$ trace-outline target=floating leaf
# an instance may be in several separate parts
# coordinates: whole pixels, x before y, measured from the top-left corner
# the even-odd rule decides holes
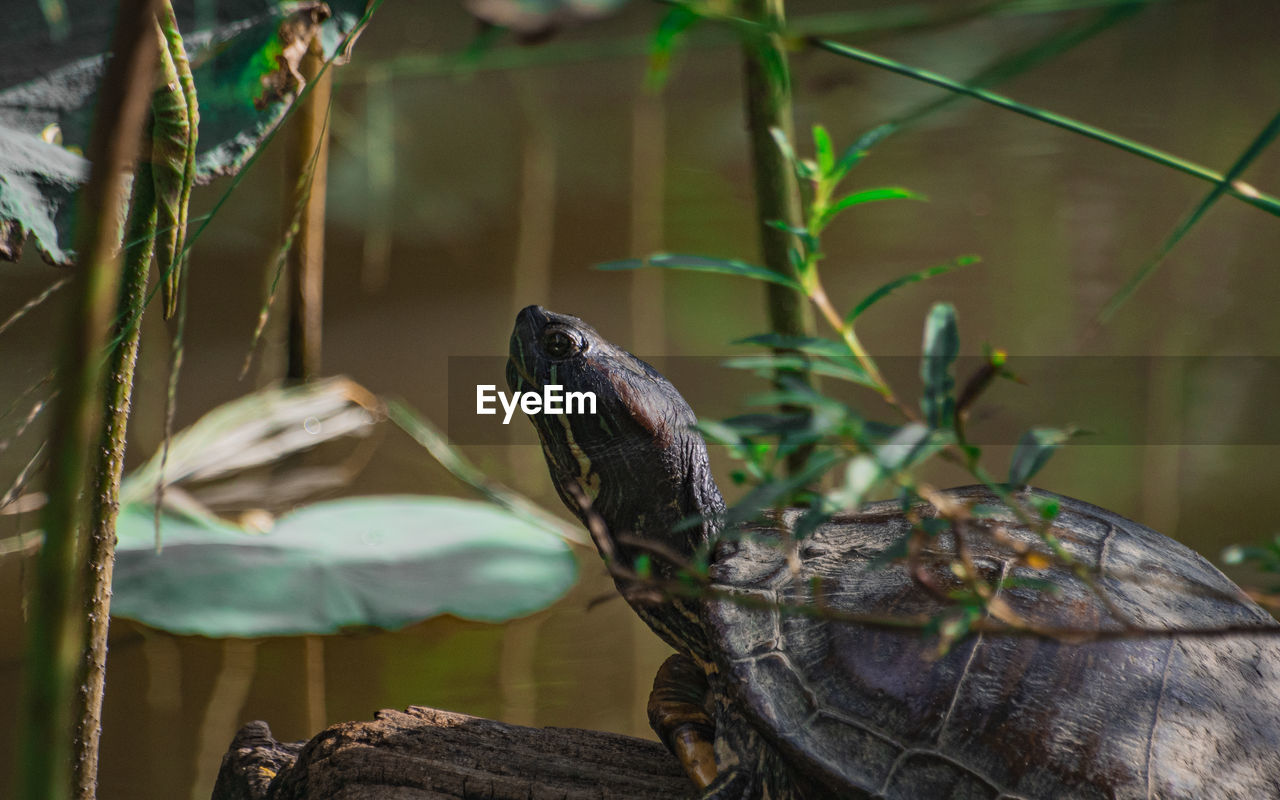
[[[955,401],[954,394],[955,382],[951,372],[959,350],[959,340],[954,307],[946,302],[933,305],[927,318],[924,336],[921,372],[924,389],[920,402],[925,421],[933,428],[950,428],[954,418]]]
[[[690,271],[728,274],[766,281],[790,287],[799,290],[800,286],[794,279],[767,268],[732,259],[722,259],[692,255],[659,253],[644,259],[628,259],[595,265],[597,269],[609,271],[631,270],[647,266]]]
[[[498,621],[538,611],[558,599],[574,581],[576,568],[572,554],[560,538],[491,504],[441,497],[389,496],[345,499],[314,504],[281,517],[269,533],[250,536],[229,525],[194,521],[170,515],[163,516],[164,551],[153,550],[153,509],[139,504],[125,507],[120,514],[112,612],[174,633],[246,637],[331,633],[352,625],[393,629],[445,612],[473,620]]]
[[[577,525],[570,525],[561,518],[550,513],[526,497],[488,476],[472,463],[427,419],[402,401],[391,399],[386,401],[387,418],[425,448],[435,460],[456,478],[474,489],[491,502],[524,519],[539,525],[569,542],[590,545],[590,540]]]
[[[346,378],[335,377],[295,387],[264,389],[214,408],[186,429],[172,437],[164,470],[166,486],[186,480],[209,480],[270,463],[341,436],[367,434],[377,411],[377,400],[362,387]],[[121,504],[140,502],[150,497],[160,479],[161,453],[157,454],[126,477],[121,488]]]
[[[853,310],[846,316],[846,322],[852,322],[870,307],[898,289],[910,284],[950,272],[960,267],[979,262],[980,258],[976,256],[960,256],[951,261],[894,279],[874,290],[855,306]]]
[[[1029,430],[1022,436],[1011,459],[1008,483],[1013,486],[1019,487],[1027,484],[1031,477],[1042,468],[1057,448],[1078,432],[1074,429],[1060,429],[1037,427]]]

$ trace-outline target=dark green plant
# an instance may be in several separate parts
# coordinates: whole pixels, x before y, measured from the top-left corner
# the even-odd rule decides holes
[[[901,421],[889,423],[871,419],[848,404],[798,380],[783,377],[779,388],[750,400],[754,406],[782,406],[717,422],[704,421],[699,425],[707,439],[725,445],[742,465],[732,476],[749,491],[727,511],[724,523],[730,526],[758,518],[764,510],[798,504],[809,506],[790,534],[799,541],[837,513],[855,510],[874,493],[888,489],[896,493],[906,509],[919,500],[933,501],[948,520],[983,511],[950,508],[933,489],[915,476],[930,458],[942,458],[960,466],[1007,501],[1024,523],[1042,533],[1049,556],[1068,566],[1078,566],[1048,531],[1056,509],[1020,507],[1009,490],[1026,484],[1074,431],[1035,427],[1023,437],[1013,455],[1006,482],[990,474],[981,464],[981,448],[965,439],[964,421],[975,401],[996,377],[1009,377],[1003,351],[989,349],[985,365],[960,386],[953,371],[960,346],[955,310],[947,303],[934,304],[925,321],[921,359],[921,395],[918,409],[905,403],[860,340],[855,326],[863,314],[898,289],[976,262],[976,256],[963,256],[876,287],[846,313],[840,313],[822,283],[822,233],[838,216],[867,202],[921,198],[903,187],[868,188],[841,194],[841,185],[867,152],[860,142],[838,152],[825,128],[814,126],[812,158],[801,157],[781,130],[773,132],[777,147],[803,186],[803,227],[772,221],[794,235],[797,243],[789,250],[792,277],[737,260],[665,254],[601,265],[602,269],[630,269],[646,266],[732,274],[785,287],[812,304],[835,338],[787,336],[770,331],[738,342],[804,354],[805,362],[786,352],[730,359],[725,365],[771,377],[775,371],[807,365],[814,374],[871,389]],[[940,634],[943,647],[965,633],[986,611],[998,588],[983,581],[957,548],[953,567],[965,582],[965,590],[953,598],[957,605],[929,626]],[[917,519],[913,528],[886,556],[908,558],[950,522]],[[782,467],[794,452],[807,453],[799,468],[785,474]],[[1092,585],[1093,577],[1081,565],[1077,573]]]

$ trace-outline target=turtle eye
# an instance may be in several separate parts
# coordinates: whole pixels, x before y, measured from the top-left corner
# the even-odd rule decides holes
[[[577,341],[567,333],[561,330],[551,330],[543,335],[541,344],[543,349],[550,358],[557,359],[562,359],[574,353],[579,346]]]

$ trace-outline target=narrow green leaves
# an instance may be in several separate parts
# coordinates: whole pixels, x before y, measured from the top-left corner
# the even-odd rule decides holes
[[[821,125],[813,125],[813,136],[815,147],[815,154],[818,166],[824,176],[831,174],[836,163],[833,143],[825,127]]]
[[[798,157],[783,131],[776,127],[770,129],[770,133],[784,158],[791,164],[798,178],[802,181],[811,181],[819,174],[817,164]]]
[[[157,211],[157,236],[156,261],[161,283],[165,319],[172,318],[177,310],[190,196],[196,172],[195,160],[199,114],[194,80],[171,2],[165,2],[157,19],[158,49],[161,79],[152,99],[152,169]]]
[[[811,354],[835,357],[847,357],[851,355],[847,345],[832,340],[814,337],[796,336],[790,336],[773,333],[767,333],[748,337],[732,342],[736,344],[752,344],[784,350],[794,350]]]
[[[1178,224],[1155,253],[1109,300],[1100,314],[1101,321],[1107,322],[1115,313],[1155,271],[1164,258],[1217,201],[1231,188],[1238,177],[1271,143],[1280,133],[1280,112],[1278,112],[1262,130],[1230,168],[1226,174]]]
[[[874,290],[855,306],[846,317],[846,321],[851,323],[870,307],[898,289],[904,286],[947,273],[964,266],[979,262],[980,258],[976,256],[968,255],[955,258],[951,261],[894,279]]]
[[[780,370],[795,372],[807,371],[815,374],[831,377],[874,388],[879,386],[854,359],[846,354],[847,361],[839,361],[829,358],[818,357],[811,359],[798,355],[769,354],[765,355],[734,357],[723,362],[723,366],[734,369],[769,371],[775,372]]]
[[[1009,484],[1016,487],[1024,486],[1047,462],[1055,450],[1078,432],[1074,429],[1060,429],[1037,427],[1029,430],[1022,436],[1012,457],[1009,472]]]
[[[880,187],[855,192],[847,195],[829,206],[822,212],[818,219],[818,227],[825,227],[840,212],[853,206],[865,203],[893,199],[906,199],[927,200],[925,196],[901,187]]]
[[[955,93],[965,95],[1014,112],[1099,141],[1146,159],[1214,183],[1226,183],[1226,177],[1206,167],[1140,143],[1052,112],[1029,106],[985,90],[963,84],[933,72],[909,66],[857,48],[824,39],[813,39],[809,42],[817,48],[942,88]],[[1229,185],[1226,191],[1241,200],[1276,215],[1280,215],[1280,200],[1252,189]]]
[[[606,271],[618,271],[652,267],[698,272],[729,274],[774,283],[798,290],[802,289],[800,284],[792,278],[767,268],[733,259],[721,259],[694,255],[659,253],[643,259],[629,259],[598,264],[595,268]]]
[[[659,24],[650,43],[648,58],[648,68],[645,80],[646,87],[653,91],[661,89],[665,84],[669,73],[671,58],[678,40],[701,18],[694,10],[684,5],[675,5],[668,11]]]
[[[959,352],[959,340],[954,307],[946,302],[933,305],[926,320],[921,367],[923,390],[921,401],[921,410],[927,424],[932,428],[951,428],[954,418],[955,408],[953,366]]]

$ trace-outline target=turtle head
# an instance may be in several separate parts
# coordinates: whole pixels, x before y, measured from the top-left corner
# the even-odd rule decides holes
[[[687,557],[713,536],[713,517],[724,510],[723,500],[711,476],[704,442],[693,426],[697,418],[676,388],[650,365],[604,339],[595,329],[578,318],[531,306],[518,313],[511,339],[506,379],[513,393],[536,393],[542,397],[540,411],[527,414],[537,429],[553,482],[566,506],[585,523],[585,513],[569,487],[576,484],[605,523],[612,536],[650,540]],[[700,515],[709,520],[700,526],[673,530],[682,519]],[[637,555],[635,549],[614,543],[623,559]],[[546,400],[558,395],[561,413],[553,413]]]

